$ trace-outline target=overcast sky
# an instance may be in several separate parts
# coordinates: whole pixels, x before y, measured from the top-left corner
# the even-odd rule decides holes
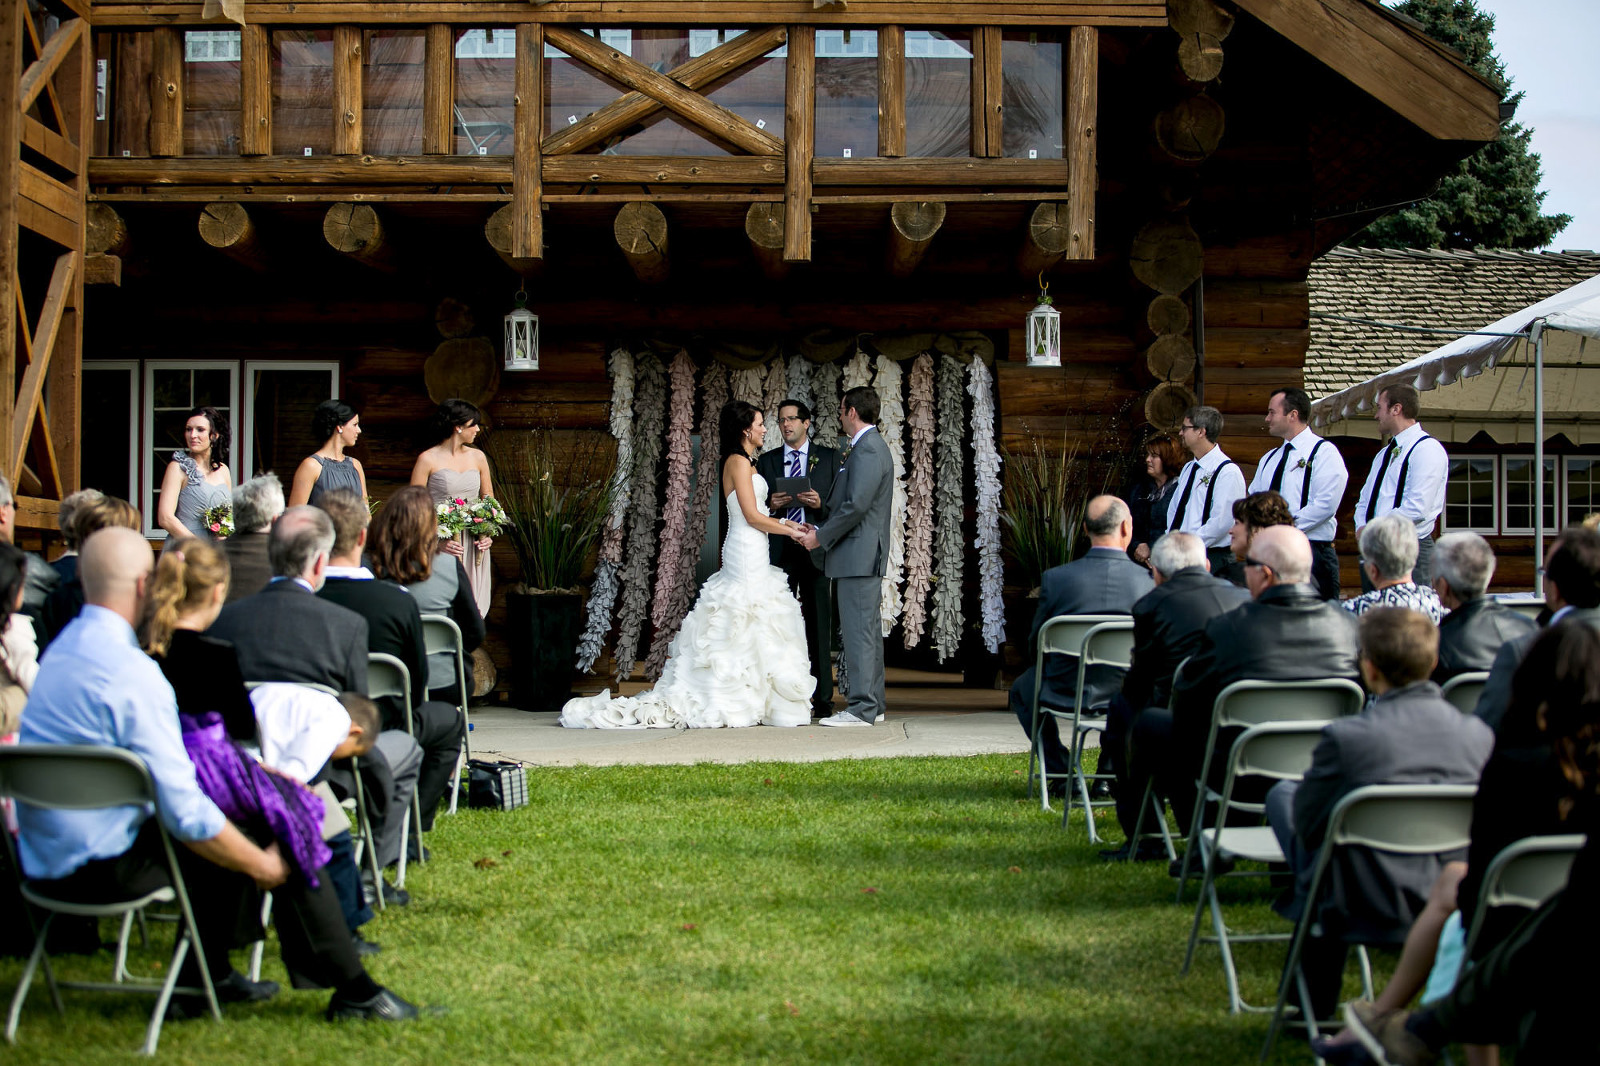
[[[1600,64],[1593,51],[1600,38],[1600,0],[1476,0],[1479,8],[1495,14],[1494,45],[1517,89],[1525,92],[1516,120],[1534,128],[1533,148],[1542,158],[1545,214],[1565,212],[1574,219],[1552,242],[1552,249],[1582,248],[1600,251]]]

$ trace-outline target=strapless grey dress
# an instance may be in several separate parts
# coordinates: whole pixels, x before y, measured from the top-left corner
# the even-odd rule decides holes
[[[481,497],[481,480],[477,470],[459,471],[436,469],[428,477],[426,486],[435,505],[458,498],[473,502]],[[486,615],[489,608],[491,589],[490,559],[488,552],[479,552],[471,535],[462,534],[465,551],[463,564],[470,581],[475,603],[481,615]]]

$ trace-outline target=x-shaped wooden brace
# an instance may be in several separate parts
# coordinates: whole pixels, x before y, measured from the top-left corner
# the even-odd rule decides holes
[[[53,487],[59,491],[61,480],[47,421],[41,402],[49,363],[68,304],[72,300],[79,253],[73,251],[62,255],[57,260],[37,324],[30,333],[20,288],[17,297],[17,309],[21,331],[22,349],[28,361],[18,389],[11,430],[9,473],[13,485],[19,484],[27,454],[26,449],[31,435],[43,451],[45,462],[53,480]],[[32,435],[36,424],[40,433]]]

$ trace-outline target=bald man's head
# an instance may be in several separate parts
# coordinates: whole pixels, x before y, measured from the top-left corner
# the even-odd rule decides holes
[[[1250,558],[1263,565],[1271,571],[1269,585],[1300,584],[1310,581],[1312,556],[1310,544],[1304,533],[1291,526],[1272,526],[1257,532],[1250,543]]]
[[[1125,502],[1113,495],[1101,495],[1090,500],[1085,510],[1084,527],[1092,545],[1098,547],[1113,547],[1125,549],[1131,541],[1132,530],[1131,511]]]
[[[136,531],[118,526],[104,528],[91,534],[81,545],[78,573],[87,603],[109,608],[132,620],[137,617],[142,604],[144,579],[148,578],[153,566],[153,554],[147,541]]]

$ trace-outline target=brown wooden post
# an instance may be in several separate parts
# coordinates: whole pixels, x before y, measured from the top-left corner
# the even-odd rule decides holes
[[[542,180],[540,147],[544,110],[542,73],[544,44],[544,28],[542,24],[519,24],[516,31],[513,191],[514,233],[512,256],[517,259],[543,259],[542,214]]]
[[[57,88],[78,147],[78,168],[70,183],[79,196],[77,253],[79,268],[75,273],[70,301],[65,313],[46,385],[51,447],[56,459],[59,494],[62,498],[81,487],[82,334],[84,311],[84,286],[88,281],[84,249],[87,239],[87,165],[94,125],[94,54],[91,37],[86,33],[66,62],[76,66],[64,69]]]
[[[745,233],[751,245],[752,251],[764,274],[769,280],[778,281],[786,277],[790,269],[788,263],[784,261],[784,246],[785,214],[783,206],[772,202],[756,202],[748,207],[745,220]]]
[[[639,280],[648,284],[657,284],[665,281],[671,275],[668,245],[669,231],[667,219],[659,207],[646,201],[635,201],[623,205],[614,220],[613,231],[618,245]]]
[[[20,141],[20,113],[18,93],[22,71],[23,18],[27,16],[25,0],[0,0],[0,146],[4,146],[4,155],[0,157],[0,426],[10,426],[13,421],[15,372],[18,277],[17,191],[19,180],[20,156],[15,147]],[[3,455],[9,470],[11,455]]]
[[[269,37],[266,27],[252,24],[241,27],[241,156],[269,156],[272,151],[272,105]]]
[[[333,153],[337,155],[360,155],[362,151],[363,92],[362,75],[362,33],[360,27],[345,25],[334,27],[332,80],[334,118]]]
[[[455,77],[454,51],[455,31],[449,24],[431,24],[426,28],[423,154],[449,155],[454,153],[455,129],[454,115]]]
[[[891,205],[889,243],[886,261],[888,272],[895,277],[902,278],[910,276],[925,256],[946,217],[947,209],[943,202],[918,202],[902,201]]]
[[[333,249],[363,264],[385,272],[395,272],[398,268],[393,244],[389,240],[377,210],[371,204],[342,202],[331,205],[324,215],[322,227],[324,238]]]
[[[1068,196],[1070,243],[1065,258],[1076,260],[1093,260],[1095,253],[1095,201],[1097,177],[1098,30],[1091,26],[1076,26],[1071,29],[1068,62],[1068,89],[1065,139],[1069,169]]]
[[[153,45],[150,81],[151,113],[149,130],[151,155],[158,157],[182,156],[183,152],[183,39],[181,30],[170,27],[158,27],[153,32]]]
[[[995,158],[1004,156],[1002,115],[1003,80],[1001,63],[1002,45],[1001,27],[978,27],[973,30],[972,109],[972,153],[974,157]]]
[[[879,89],[878,156],[883,157],[901,157],[906,154],[905,67],[905,34],[902,26],[884,26],[879,29],[879,54],[878,61]]]
[[[790,28],[786,73],[786,102],[785,141],[786,155],[784,259],[791,262],[811,260],[811,221],[812,173],[815,125],[815,31],[813,26],[794,26]]]

